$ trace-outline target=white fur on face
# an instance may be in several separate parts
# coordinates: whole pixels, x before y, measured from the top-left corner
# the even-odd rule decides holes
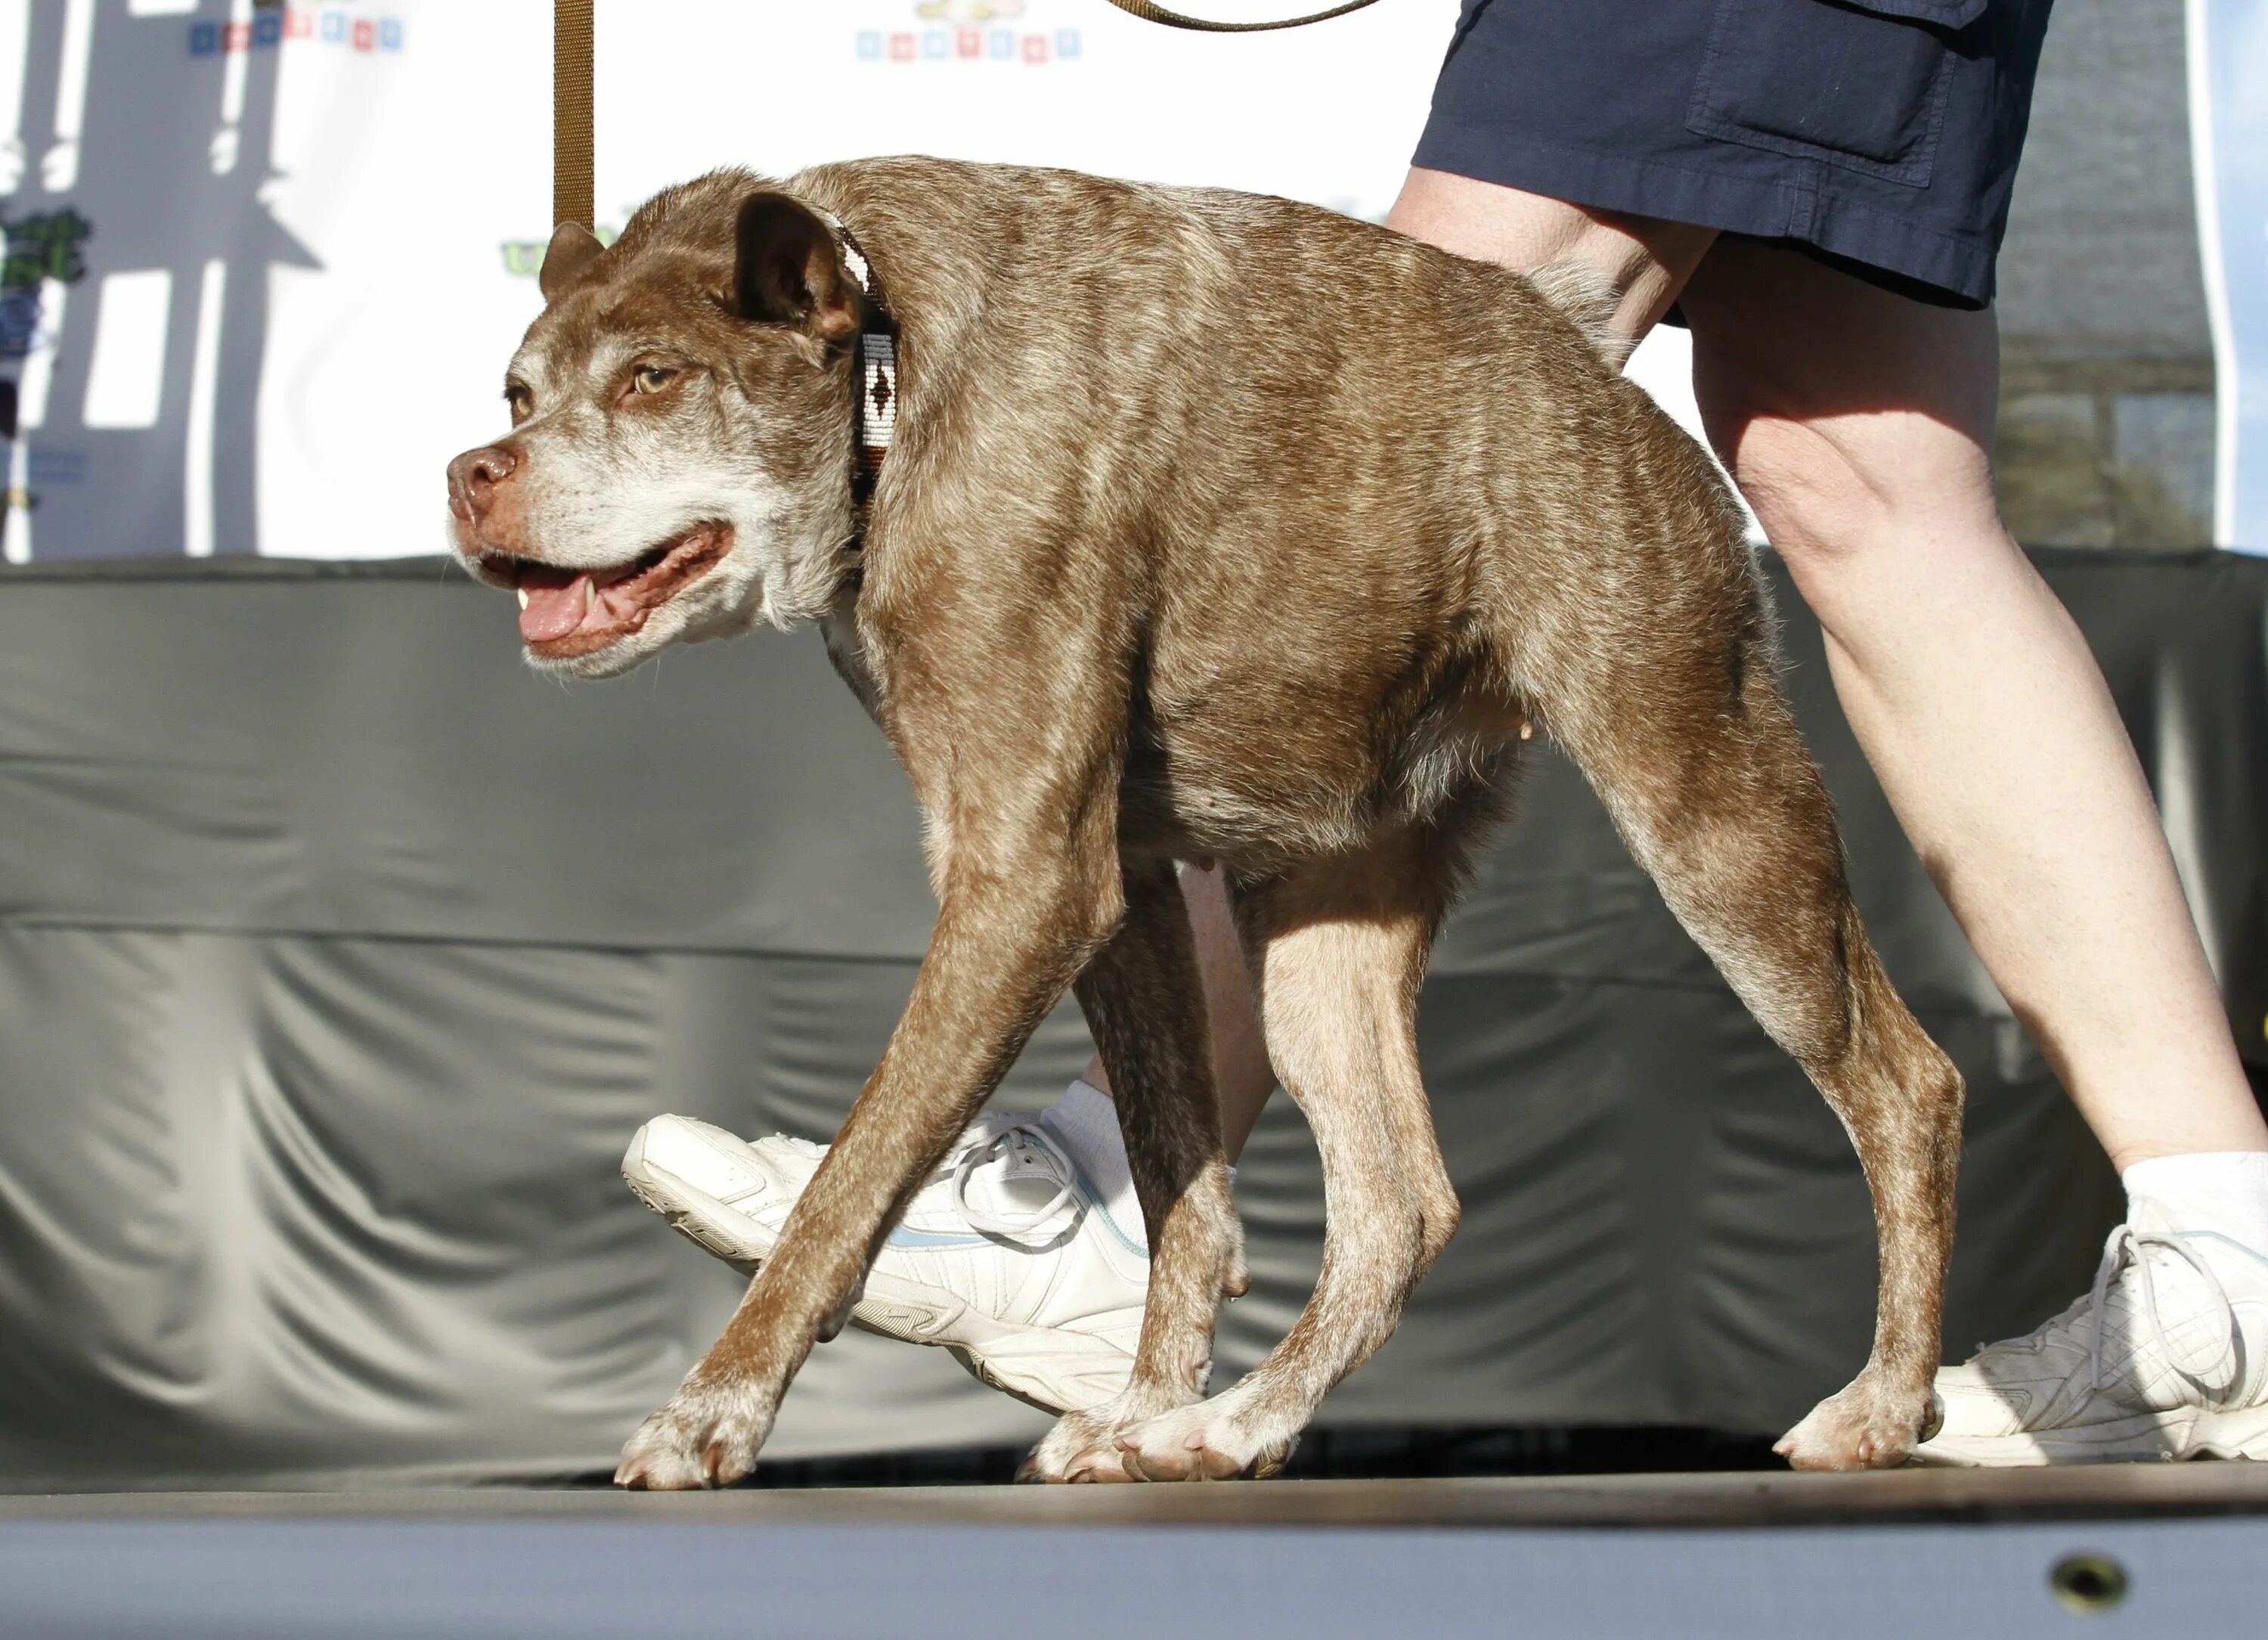
[[[611,403],[612,391],[635,361],[675,362],[670,350],[625,340],[609,342],[566,377],[535,350],[524,348],[513,372],[534,390],[535,413],[515,434],[525,458],[514,482],[524,486],[525,556],[570,569],[609,571],[700,526],[727,526],[733,537],[725,556],[650,612],[642,626],[595,653],[572,658],[526,656],[538,669],[584,677],[619,676],[671,643],[733,635],[764,623],[784,630],[825,615],[839,575],[843,543],[804,521],[828,517],[829,508],[805,505],[767,469],[759,454],[778,425],[726,377],[687,360],[668,389],[648,402]]]

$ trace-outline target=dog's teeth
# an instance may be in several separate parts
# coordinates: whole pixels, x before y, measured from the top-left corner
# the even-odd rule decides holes
[[[595,584],[586,578],[584,581],[585,594],[584,616],[587,618],[595,607]]]
[[[519,606],[521,609],[525,609],[530,605],[530,595],[525,587],[515,588]]]

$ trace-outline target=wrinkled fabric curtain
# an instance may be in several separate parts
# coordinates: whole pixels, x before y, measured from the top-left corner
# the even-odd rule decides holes
[[[508,605],[426,562],[343,568],[264,564],[23,569],[0,583],[0,1490],[544,1480],[597,1472],[722,1325],[740,1283],[636,1203],[615,1171],[630,1132],[656,1112],[827,1137],[876,1058],[908,991],[932,916],[906,782],[807,633],[688,649],[621,681],[563,690],[519,665]],[[1856,1370],[1870,1333],[1875,1250],[1863,1183],[1843,1132],[1675,925],[1573,771],[1546,749],[1442,946],[1421,1015],[1425,1065],[1466,1220],[1390,1347],[1325,1406],[1338,1426],[1660,1422],[1773,1432]],[[2083,1288],[2119,1200],[2116,1180],[1966,946],[1896,826],[1833,702],[1815,626],[1781,580],[1789,684],[1843,816],[1859,901],[1897,985],[1970,1078],[1948,1348],[2031,1326]],[[2268,990],[2262,868],[2268,777],[2268,565],[2232,557],[2039,555],[2101,656],[2145,762],[2247,1053],[2257,1056]],[[814,1352],[768,1450],[780,1458],[1022,1440],[1044,1422],[930,1352],[851,1333]],[[1219,1375],[1254,1362],[1297,1314],[1317,1260],[1322,1200],[1311,1141],[1279,1096],[1239,1170],[1255,1289],[1225,1315]],[[1049,1020],[1001,1098],[1042,1105],[1085,1059],[1085,1031],[1068,1005]]]

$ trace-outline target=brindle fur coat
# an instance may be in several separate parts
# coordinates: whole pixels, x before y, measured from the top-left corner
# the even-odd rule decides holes
[[[563,228],[543,273],[548,302],[512,365],[512,432],[451,466],[458,548],[482,579],[522,590],[530,660],[574,676],[619,673],[671,642],[813,620],[912,778],[940,910],[932,942],[887,1053],[720,1341],[628,1444],[618,1480],[656,1489],[727,1483],[746,1474],[808,1348],[841,1324],[879,1240],[1067,986],[1076,988],[1113,1082],[1154,1255],[1145,1329],[1124,1393],[1064,1416],[1030,1465],[1045,1479],[1204,1479],[1277,1468],[1327,1390],[1380,1347],[1459,1215],[1418,1076],[1413,1013],[1430,947],[1469,851],[1497,812],[1531,720],[1580,765],[1675,914],[1847,1125],[1874,1192],[1882,1253],[1878,1326],[1871,1359],[1782,1443],[1800,1467],[1896,1465],[1924,1433],[1937,1356],[1962,1086],[1885,979],[1850,898],[1832,811],[1778,684],[1771,623],[1734,500],[1704,454],[1603,353],[1580,276],[1528,278],[1300,203],[1045,171],[901,159],[823,166],[780,183],[725,171],[657,196],[610,248]],[[1175,861],[1223,868],[1272,1061],[1320,1144],[1329,1215],[1321,1280],[1292,1331],[1251,1375],[1204,1399],[1216,1305],[1245,1283]],[[846,268],[836,222],[852,233],[902,334],[898,437],[863,517],[852,497],[851,345],[873,308]]]

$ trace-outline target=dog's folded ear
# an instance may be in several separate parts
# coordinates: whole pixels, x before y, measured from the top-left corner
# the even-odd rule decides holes
[[[547,248],[539,275],[539,288],[547,303],[553,300],[583,272],[604,247],[589,229],[571,221],[558,224]]]
[[[752,321],[788,325],[826,343],[841,341],[857,331],[861,321],[863,294],[843,262],[833,230],[814,210],[784,193],[760,192],[742,202],[737,220],[734,297],[740,316]]]

